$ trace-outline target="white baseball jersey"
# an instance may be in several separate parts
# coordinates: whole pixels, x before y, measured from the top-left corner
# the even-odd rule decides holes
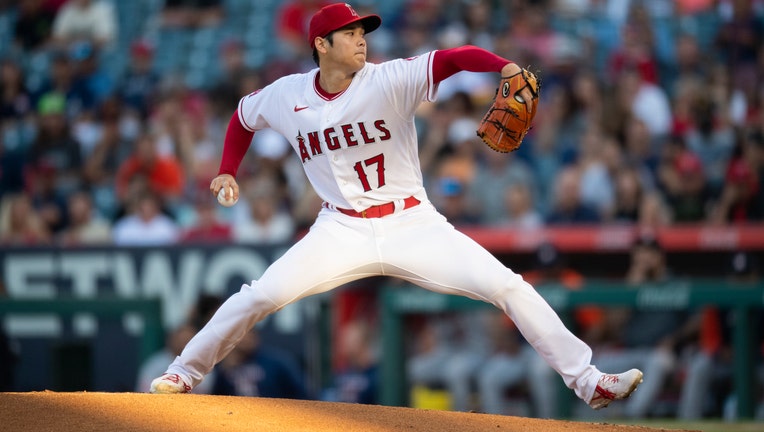
[[[239,106],[240,121],[250,132],[271,127],[288,139],[301,160],[308,178],[319,196],[328,203],[340,208],[352,208],[359,212],[368,207],[414,196],[425,202],[426,197],[419,162],[417,140],[413,114],[421,102],[435,100],[436,88],[432,79],[432,56],[431,52],[414,58],[395,60],[379,64],[367,63],[355,76],[347,89],[330,100],[321,95],[316,87],[317,68],[306,74],[297,74],[284,77],[268,86],[241,99]]]
[[[593,397],[601,373],[590,363],[592,350],[566,328],[554,311],[530,285],[473,240],[457,230],[427,201],[419,165],[414,113],[421,102],[435,100],[437,87],[433,79],[433,52],[414,58],[366,65],[355,75],[348,89],[328,100],[316,88],[317,69],[305,74],[287,76],[242,99],[238,109],[241,123],[251,132],[270,127],[288,139],[298,155],[315,190],[330,205],[320,211],[311,229],[265,271],[260,278],[242,286],[241,290],[225,301],[208,323],[189,343],[167,370],[194,387],[222,360],[249,329],[270,314],[302,298],[331,290],[346,283],[366,277],[383,275],[401,279],[438,293],[460,295],[490,303],[501,309],[515,322],[525,338],[583,400]],[[415,196],[422,203],[381,217],[367,218],[349,216],[335,208],[365,210],[371,206],[400,201]]]

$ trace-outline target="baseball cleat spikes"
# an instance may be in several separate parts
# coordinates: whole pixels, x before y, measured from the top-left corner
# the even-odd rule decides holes
[[[637,369],[632,369],[620,374],[603,374],[599,380],[593,397],[588,403],[590,407],[596,410],[607,407],[613,400],[627,399],[643,380],[643,373]]]
[[[189,393],[191,390],[191,386],[187,384],[178,374],[163,374],[162,376],[157,378],[152,381],[150,389],[150,393],[157,394],[174,394]]]

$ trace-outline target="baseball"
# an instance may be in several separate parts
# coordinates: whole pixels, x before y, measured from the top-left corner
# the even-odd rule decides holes
[[[239,200],[234,198],[232,189],[224,187],[219,190],[217,197],[218,202],[222,205],[226,207],[230,207],[234,205]],[[229,192],[230,198],[226,198],[226,190],[230,191]]]

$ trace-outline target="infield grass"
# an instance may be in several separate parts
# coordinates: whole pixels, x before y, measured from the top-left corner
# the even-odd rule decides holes
[[[624,422],[623,424],[637,425],[655,428],[673,429],[692,430],[696,430],[704,432],[764,432],[764,422],[735,422],[713,421],[706,421],[690,422],[671,420],[651,420],[645,421]]]

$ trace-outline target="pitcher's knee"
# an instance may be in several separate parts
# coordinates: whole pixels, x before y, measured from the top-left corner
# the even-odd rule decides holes
[[[489,298],[494,304],[503,303],[506,299],[532,292],[535,293],[535,291],[531,285],[523,279],[521,275],[515,273],[508,269],[501,281],[495,284],[492,290],[493,294]]]
[[[246,305],[246,307],[253,311],[257,311],[264,315],[272,313],[283,307],[273,300],[257,281],[255,281],[250,284],[243,284],[241,290],[233,296],[240,296],[242,299],[236,299]]]

